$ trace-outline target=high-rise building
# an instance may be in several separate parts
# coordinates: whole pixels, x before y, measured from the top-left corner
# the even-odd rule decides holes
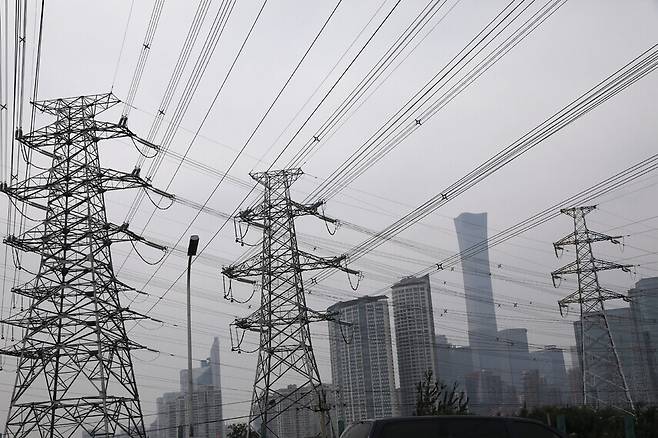
[[[215,337],[208,359],[201,361],[200,367],[192,369],[193,381],[193,398],[192,396],[194,434],[194,438],[219,438],[223,437],[222,393],[221,389],[219,339]],[[180,370],[180,392],[169,392],[158,398],[156,402],[157,408],[157,418],[151,425],[149,429],[149,436],[157,438],[179,438],[187,421],[187,404],[188,390],[187,383],[188,369]]]
[[[466,303],[469,343],[473,351],[473,361],[476,369],[487,369],[500,372],[500,369],[505,367],[500,358],[492,354],[497,348],[496,341],[497,327],[490,270],[488,250],[480,251],[472,254],[468,254],[468,249],[482,242],[487,240],[487,213],[461,213],[454,221],[459,245],[460,252],[469,256],[461,258]]]
[[[553,345],[548,345],[537,351],[531,352],[531,369],[536,370],[542,378],[545,386],[542,392],[542,397],[538,400],[544,405],[557,405],[569,402],[564,390],[568,388],[568,381],[564,358],[563,350]]]
[[[435,344],[434,344],[437,369],[438,375],[443,382],[450,385],[457,380],[455,373],[456,372],[452,351],[454,348],[448,341],[447,337],[438,333],[435,337]]]
[[[507,358],[504,362],[509,365],[509,381],[516,389],[520,393],[523,387],[522,376],[523,371],[530,369],[530,355],[528,346],[527,329],[523,328],[512,328],[498,331],[499,342],[501,350],[506,353]]]
[[[505,384],[500,376],[488,370],[477,370],[465,376],[466,382],[466,390],[469,400],[469,410],[473,413],[483,415],[506,414],[510,414],[517,409],[517,398],[516,391],[513,386]]]
[[[275,432],[278,438],[303,438],[321,436],[321,428],[323,423],[321,413],[317,408],[318,402],[315,392],[306,387],[300,387],[293,384],[273,392],[271,399],[272,408],[267,414],[272,419],[269,425],[270,429]],[[338,434],[337,404],[336,391],[333,385],[323,385],[327,405],[330,407],[331,425],[333,431],[326,431],[328,436],[334,436]]]
[[[450,386],[457,382],[461,390],[465,390],[465,376],[474,371],[471,350],[469,346],[460,346],[449,343],[445,335],[436,335],[436,352],[438,371],[438,375],[441,381]]]
[[[633,318],[636,356],[638,362],[638,386],[643,389],[641,396],[645,398],[644,402],[658,404],[658,277],[640,279],[629,292],[631,314]]]
[[[402,415],[411,415],[415,409],[416,395],[415,385],[420,382],[427,370],[432,370],[435,376],[438,376],[438,367],[436,362],[435,333],[429,274],[419,278],[413,277],[404,278],[392,286],[392,294],[400,387],[400,405],[399,410]]]
[[[527,408],[534,408],[544,405],[543,400],[545,396],[546,383],[539,370],[535,369],[531,370],[527,370],[522,372],[522,382],[523,386],[522,397],[523,405]]]
[[[537,351],[533,351],[531,354],[532,364],[531,368],[539,370],[540,374],[543,375],[548,383],[557,385],[565,382],[566,378],[566,369],[563,350],[554,345],[548,345]]]
[[[619,359],[623,373],[634,401],[643,401],[646,396],[638,392],[642,376],[641,369],[643,365],[639,359],[633,326],[631,311],[629,307],[606,309],[605,313],[608,325]],[[610,404],[622,404],[626,402],[626,398],[614,355],[609,349],[603,348],[600,342],[584,346],[585,350],[597,355],[597,359],[595,380],[597,384],[588,394],[588,398],[592,404],[600,406]],[[582,316],[590,323],[587,324],[589,332],[586,339],[596,339],[607,336],[604,320],[600,312],[592,312]],[[582,344],[581,331],[581,321],[574,321],[574,329],[579,356],[579,364],[581,361]]]
[[[329,323],[329,341],[333,384],[338,392],[338,415],[345,425],[368,418],[386,418],[394,415],[395,383],[388,300],[386,296],[366,296],[351,301],[341,302],[329,307],[328,311],[337,313],[336,318],[340,321],[350,323],[350,327],[332,322]]]

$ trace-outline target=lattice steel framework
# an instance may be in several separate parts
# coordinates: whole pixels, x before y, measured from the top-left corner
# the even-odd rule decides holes
[[[2,189],[9,197],[45,212],[45,220],[20,236],[8,235],[4,242],[18,250],[40,254],[39,272],[27,284],[14,288],[13,292],[27,298],[30,305],[3,322],[22,330],[22,339],[0,353],[17,357],[17,371],[5,430],[7,437],[66,437],[86,433],[93,437],[111,437],[116,436],[145,437],[142,412],[131,359],[131,350],[142,347],[128,339],[125,327],[126,320],[143,318],[120,304],[119,293],[134,290],[114,277],[110,247],[113,242],[140,241],[156,248],[164,248],[146,241],[129,230],[127,224],[116,225],[107,221],[104,196],[105,191],[132,188],[145,188],[165,196],[140,177],[139,172],[125,173],[100,167],[98,145],[101,140],[124,137],[155,149],[152,145],[136,137],[125,125],[125,119],[116,124],[95,120],[98,114],[120,102],[110,93],[44,101],[35,103],[37,109],[56,117],[55,122],[28,134],[17,133],[17,138],[24,146],[51,158],[50,169]]]
[[[260,277],[262,290],[259,308],[246,318],[237,319],[234,324],[237,329],[259,333],[260,339],[256,372],[249,424],[269,437],[279,437],[274,420],[287,409],[276,409],[281,405],[291,408],[316,410],[321,416],[322,436],[327,437],[330,432],[329,408],[312,347],[309,323],[333,319],[333,314],[310,310],[306,304],[302,273],[306,271],[332,268],[356,275],[360,273],[344,266],[345,256],[323,258],[298,249],[295,228],[295,217],[311,215],[332,223],[336,221],[325,216],[318,211],[323,202],[306,205],[292,201],[290,197],[290,186],[303,174],[299,168],[260,173],[252,173],[251,177],[265,187],[262,203],[258,207],[240,212],[237,220],[262,229],[262,249],[261,253],[241,263],[223,268],[222,272],[227,278],[255,283],[254,277]],[[287,383],[295,383],[298,387],[293,391],[279,392],[274,388],[283,386],[285,377]],[[317,406],[296,406],[295,400],[316,399]]]
[[[560,212],[574,218],[574,231],[553,244],[556,254],[566,246],[575,246],[576,260],[551,273],[554,284],[561,276],[576,274],[578,282],[578,290],[558,301],[561,312],[571,304],[578,304],[580,312],[579,337],[579,354],[582,383],[582,404],[598,407],[602,405],[610,405],[634,413],[634,405],[610,327],[604,303],[610,300],[629,300],[625,295],[601,287],[599,283],[598,272],[603,271],[620,269],[628,272],[631,266],[614,263],[594,258],[591,243],[605,241],[619,243],[620,236],[609,236],[588,229],[585,216],[596,208],[596,206],[579,207],[562,209]]]

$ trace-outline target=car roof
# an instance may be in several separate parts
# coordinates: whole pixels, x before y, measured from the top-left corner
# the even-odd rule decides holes
[[[381,423],[394,421],[395,422],[402,420],[427,421],[439,419],[446,419],[469,420],[477,419],[496,420],[526,420],[535,421],[530,419],[515,417],[492,416],[474,415],[441,415],[437,416],[416,416],[394,417],[379,419],[370,419],[362,421],[364,422],[374,422]]]

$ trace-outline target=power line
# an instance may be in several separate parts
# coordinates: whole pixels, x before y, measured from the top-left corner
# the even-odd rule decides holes
[[[392,116],[377,131],[331,174],[323,184],[309,195],[309,199],[330,199],[386,155],[397,145],[418,129],[484,73],[558,10],[566,0],[554,0],[549,2],[533,14],[520,26],[503,40],[502,33],[524,14],[534,1],[524,6],[523,1],[513,6],[513,1],[504,9],[458,53],[425,85]],[[433,97],[449,85],[451,81],[463,70],[471,64],[476,64],[453,85],[437,98]],[[476,57],[500,37],[502,41],[478,62]]]
[[[524,154],[554,134],[597,107],[658,68],[658,45],[654,45],[559,111],[481,164],[464,176],[374,236],[355,246],[348,254],[351,260],[356,260],[371,250],[376,248],[474,186],[503,167]],[[318,281],[327,277],[329,274],[319,276]]]
[[[126,39],[130,23],[132,16],[135,0],[131,0],[131,2],[124,30],[121,44],[114,71],[111,86],[110,91],[113,91],[117,76],[119,68],[123,54],[125,46]]]
[[[268,108],[263,115],[247,139],[238,153],[232,161],[225,172],[225,174],[229,174],[231,170],[249,144],[252,139],[287,87],[303,62],[331,20],[343,0],[339,0],[306,50]],[[207,198],[202,205],[203,208],[207,205],[221,185],[225,178],[222,178],[215,186]],[[199,210],[190,223],[178,239],[177,244],[183,239],[188,231],[200,215]],[[203,252],[217,235],[225,226],[229,222],[226,220],[204,247],[200,248],[199,255]],[[157,269],[143,287],[146,287],[152,278],[158,273]],[[238,211],[242,203],[233,211],[232,216]],[[181,274],[174,282],[171,287],[180,279],[183,274]],[[255,189],[252,189],[245,198],[246,199]],[[148,311],[147,314],[155,307],[155,303]],[[165,291],[164,296],[169,291]]]
[[[133,75],[129,88],[122,113],[122,119],[127,119],[136,96],[137,91],[139,87],[150,52],[151,47],[156,33],[164,5],[164,0],[155,0],[140,53]]]

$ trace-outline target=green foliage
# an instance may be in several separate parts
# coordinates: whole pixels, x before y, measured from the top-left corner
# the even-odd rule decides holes
[[[424,373],[423,380],[416,384],[417,397],[416,398],[416,408],[414,415],[422,416],[431,415],[464,415],[468,413],[468,400],[463,391],[460,391],[456,381],[451,388],[447,385],[439,380],[434,378],[432,370],[429,369]]]
[[[258,438],[258,434],[249,428],[248,423],[235,423],[229,425],[228,428],[227,438]]]
[[[536,408],[529,410],[524,408],[519,413],[520,417],[535,419],[544,423],[550,422],[554,428],[558,415],[564,415],[566,422],[567,433],[569,437],[580,438],[625,438],[624,418],[627,414],[616,409],[610,408],[594,409],[582,406],[568,407],[549,407]],[[635,438],[658,438],[658,407],[654,406],[649,407],[639,406],[635,421]]]

